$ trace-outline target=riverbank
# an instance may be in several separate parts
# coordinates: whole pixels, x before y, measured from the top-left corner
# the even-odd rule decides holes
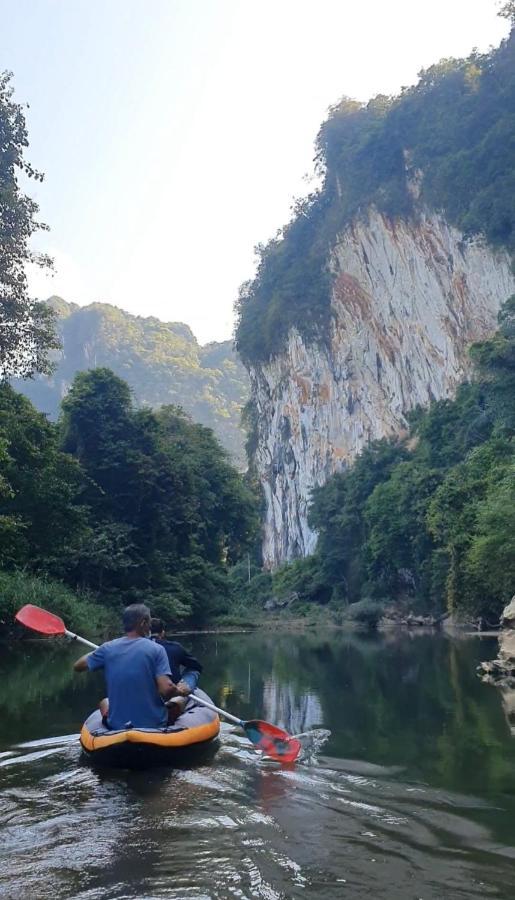
[[[43,577],[36,577],[23,572],[0,572],[0,639],[5,642],[25,636],[26,632],[15,624],[15,614],[24,604],[33,604],[44,608],[61,617],[70,630],[101,641],[119,633],[121,612],[125,604],[121,599],[119,605],[105,606],[94,596],[75,592],[61,582]],[[172,619],[167,623],[176,635],[238,633],[260,629],[273,630],[278,627],[284,630],[298,631],[315,627],[338,627],[338,618],[334,612],[316,604],[301,604],[294,612],[291,608],[268,611],[259,602],[246,605],[229,601],[227,610],[217,615],[213,615],[205,622]]]
[[[24,604],[32,604],[43,607],[63,618],[68,628],[78,633],[85,632],[105,635],[116,623],[116,613],[104,607],[89,596],[77,594],[58,581],[29,575],[23,572],[8,572],[0,571],[0,637],[7,638],[19,633],[19,627],[15,623],[15,614]]]
[[[172,620],[167,624],[176,636],[200,634],[230,634],[263,631],[304,632],[318,629],[374,632],[426,630],[430,633],[443,629],[454,633],[473,632],[475,623],[468,621],[458,621],[443,614],[433,616],[413,613],[409,604],[402,601],[395,605],[386,606],[370,601],[339,607],[297,601],[271,609],[258,602],[248,604],[236,603],[233,608],[202,623]],[[0,571],[0,638],[3,642],[25,637],[27,633],[15,624],[15,615],[22,605],[29,603],[43,607],[60,616],[70,630],[101,641],[118,635],[120,627],[120,615],[123,605],[106,607],[89,595],[75,593],[60,582],[28,575],[22,572],[6,573]]]

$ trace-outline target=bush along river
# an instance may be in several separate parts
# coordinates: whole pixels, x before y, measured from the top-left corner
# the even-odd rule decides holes
[[[183,639],[206,665],[202,685],[218,704],[245,718],[262,717],[295,733],[306,733],[304,759],[286,768],[262,759],[241,733],[224,724],[218,752],[194,767],[136,772],[96,771],[82,761],[77,738],[81,723],[103,694],[102,677],[71,675],[71,664],[82,648],[40,639],[3,647],[0,657],[0,898],[78,898],[82,900],[252,898],[382,898],[386,900],[494,897],[512,899],[515,889],[515,747],[501,693],[477,678],[476,665],[496,655],[497,642],[490,638],[451,639],[444,636],[399,634],[371,637],[329,632],[316,634],[268,633],[193,636]]]

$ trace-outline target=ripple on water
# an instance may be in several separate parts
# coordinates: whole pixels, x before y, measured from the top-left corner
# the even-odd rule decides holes
[[[286,768],[270,764],[229,729],[224,729],[222,748],[212,762],[190,769],[144,773],[100,773],[81,765],[75,736],[26,743],[6,752],[18,754],[0,759],[17,763],[2,770],[0,869],[1,898],[33,896],[39,900],[114,900],[163,898],[225,900],[232,897],[266,900],[313,896],[320,900],[381,896],[385,900],[510,897],[514,850],[493,840],[489,828],[474,817],[491,808],[485,801],[402,781],[398,767],[387,769],[364,762],[318,758],[322,744],[319,736],[303,735],[304,764]]]

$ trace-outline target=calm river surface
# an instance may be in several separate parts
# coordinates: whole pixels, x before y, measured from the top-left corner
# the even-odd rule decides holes
[[[370,638],[333,633],[200,635],[181,639],[206,663],[202,685],[220,705],[247,718],[261,716],[296,733],[329,728],[331,735],[317,755],[287,769],[265,761],[232,728],[224,726],[218,754],[192,769],[97,773],[82,762],[77,737],[81,723],[103,693],[98,676],[72,676],[69,665],[81,650],[52,642],[25,641],[12,648],[0,647],[0,898],[78,898],[82,900],[252,898],[379,898],[386,900],[494,897],[515,898],[515,743],[507,719],[510,698],[477,680],[475,664],[496,654],[494,639],[398,635]]]

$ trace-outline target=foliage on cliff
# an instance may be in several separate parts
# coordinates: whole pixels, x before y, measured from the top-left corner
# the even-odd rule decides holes
[[[38,377],[31,380],[14,382],[14,386],[53,419],[57,418],[61,399],[67,392],[77,372],[105,365],[127,381],[138,404],[154,407],[170,404],[182,407],[195,420],[212,429],[236,462],[243,468],[245,463],[243,444],[244,436],[240,427],[241,410],[248,396],[248,377],[230,342],[212,343],[200,347],[188,326],[180,323],[166,323],[154,318],[134,316],[109,304],[94,303],[83,308],[54,296],[47,302],[57,315],[57,330],[62,343],[62,352],[56,355],[56,370],[50,377]]]
[[[456,399],[435,402],[428,411],[418,410],[412,417],[409,439],[377,442],[365,450],[348,472],[334,476],[314,492],[309,522],[320,533],[316,553],[310,558],[284,567],[272,576],[275,593],[297,591],[303,599],[344,607],[366,599],[395,601],[404,597],[430,611],[449,610],[494,620],[515,591],[515,295],[506,303],[499,317],[500,327],[493,339],[474,345],[470,351],[476,365],[476,379],[460,387]]]
[[[78,374],[63,404],[59,424],[50,423],[29,401],[4,383],[0,388],[0,570],[12,574],[19,572],[57,580],[113,609],[132,601],[147,601],[155,614],[198,622],[227,607],[229,588],[227,571],[254,543],[258,520],[256,499],[240,474],[233,468],[211,430],[193,423],[180,409],[167,405],[156,411],[134,407],[128,385],[106,368]],[[0,615],[8,614],[6,597],[0,604]]]
[[[58,345],[54,332],[53,314],[45,305],[34,301],[29,297],[26,266],[30,262],[47,267],[51,264],[48,256],[32,253],[29,243],[32,234],[46,227],[36,219],[39,211],[38,205],[20,188],[20,177],[24,176],[40,181],[44,177],[28,163],[24,155],[28,140],[23,108],[14,101],[10,73],[0,72],[0,327],[0,377],[49,371],[48,353]]]
[[[316,140],[316,162],[322,178],[322,188],[297,206],[291,221],[269,244],[258,248],[259,263],[255,280],[243,285],[237,307],[237,347],[244,360],[254,363],[267,360],[282,349],[290,326],[296,326],[307,340],[324,339],[330,322],[330,286],[329,255],[337,235],[354,217],[365,217],[371,205],[389,217],[414,217],[423,204],[444,213],[447,219],[464,231],[466,238],[482,233],[493,246],[515,250],[515,31],[499,48],[483,55],[474,51],[467,60],[446,59],[420,73],[418,84],[392,97],[378,95],[365,105],[345,98],[333,107]]]

